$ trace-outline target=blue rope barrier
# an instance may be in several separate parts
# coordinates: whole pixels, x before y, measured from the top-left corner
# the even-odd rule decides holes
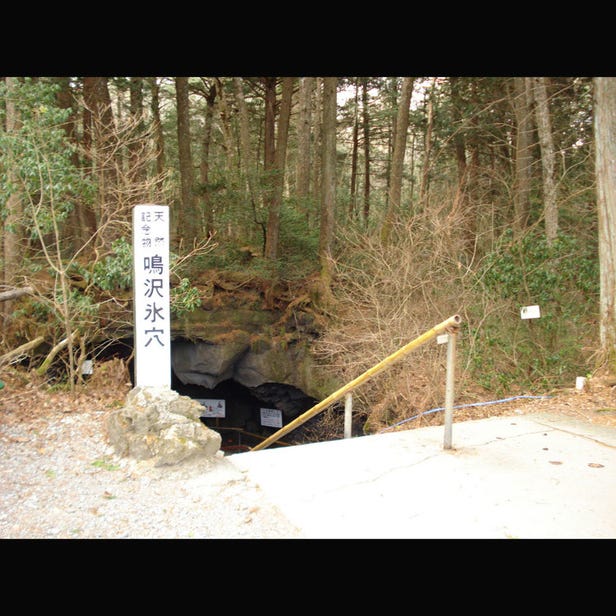
[[[522,395],[512,397],[493,401],[487,401],[460,405],[452,407],[455,409],[479,406],[483,406],[513,401],[520,399],[548,399],[552,397],[546,395],[542,396]],[[424,412],[396,423],[377,432],[381,433],[413,420],[423,415],[445,410],[445,407],[439,407]]]

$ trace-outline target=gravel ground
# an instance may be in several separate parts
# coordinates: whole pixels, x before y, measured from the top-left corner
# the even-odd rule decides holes
[[[155,467],[152,463],[117,457],[105,439],[103,422],[108,411],[89,411],[77,413],[52,413],[43,418],[0,425],[0,539],[72,539],[151,538],[162,539],[215,538],[219,539],[300,538],[301,534],[266,497],[257,484],[251,482],[219,453],[215,459],[194,461],[171,467]]]
[[[124,400],[130,386],[122,372],[112,367],[108,371],[100,370],[100,383],[93,382],[83,391],[71,396],[52,391],[42,383],[37,383],[30,374],[4,369],[0,377],[6,385],[0,394],[0,539],[66,538],[83,539],[127,538],[132,539],[216,538],[221,539],[302,538],[302,532],[290,522],[259,487],[222,456],[169,467],[154,467],[152,463],[117,457],[105,438],[104,418]],[[456,421],[479,419],[494,415],[554,412],[601,425],[616,426],[616,380],[595,378],[583,393],[572,389],[546,399],[526,400],[456,410]],[[416,420],[409,426],[422,427]]]

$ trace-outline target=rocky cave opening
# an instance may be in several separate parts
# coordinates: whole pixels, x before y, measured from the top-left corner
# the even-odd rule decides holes
[[[197,400],[205,407],[201,422],[221,434],[222,442],[221,449],[227,454],[247,451],[315,405],[318,401],[294,385],[265,380],[248,349],[239,349],[232,353],[223,352],[220,345],[178,338],[172,341],[171,355],[172,359],[171,388],[178,393]],[[329,439],[320,427],[321,416],[316,415],[270,446],[279,447]],[[117,356],[127,362],[131,380],[134,386],[133,340],[129,338],[111,344],[97,358],[98,362]],[[343,417],[340,412],[340,423],[342,429]]]
[[[221,434],[222,440],[221,450],[229,453],[246,451],[266,438],[316,404],[317,400],[307,395],[296,387],[280,383],[270,382],[251,388],[245,386],[233,379],[226,379],[210,389],[199,385],[182,383],[174,373],[171,388],[182,395],[186,395],[199,401],[204,406],[204,415],[200,418],[203,423]],[[310,420],[272,445],[273,447],[297,444],[304,441],[307,429],[313,420]]]

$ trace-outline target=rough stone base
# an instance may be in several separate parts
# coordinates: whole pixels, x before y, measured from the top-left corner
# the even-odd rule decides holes
[[[220,449],[222,439],[220,435],[203,424],[199,418],[203,408],[201,404],[166,387],[135,387],[128,393],[125,407],[111,414],[107,420],[107,429],[109,441],[118,455],[136,458],[142,460],[155,458],[155,466],[172,465],[196,457],[214,457]]]

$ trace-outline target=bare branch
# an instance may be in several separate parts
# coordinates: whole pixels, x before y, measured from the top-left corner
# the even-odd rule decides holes
[[[1,356],[0,357],[0,366],[1,366],[12,361],[17,361],[28,351],[33,349],[42,344],[44,340],[44,336],[39,336],[33,340],[26,343]]]
[[[8,301],[14,299],[16,299],[25,295],[29,295],[33,294],[34,290],[32,287],[24,287],[1,292],[0,293],[0,302]]]

